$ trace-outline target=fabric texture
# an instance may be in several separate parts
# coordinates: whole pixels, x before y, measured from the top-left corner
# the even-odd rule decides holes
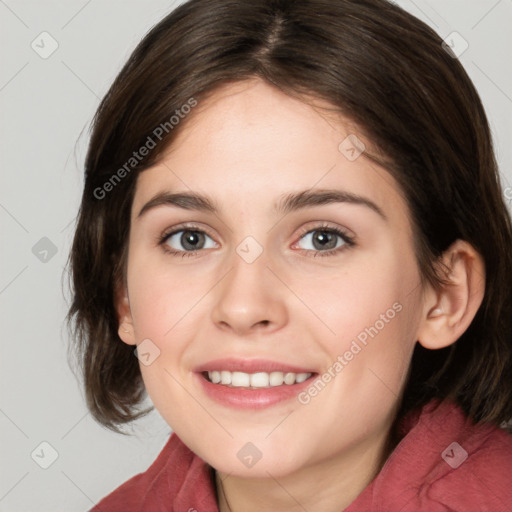
[[[452,403],[434,400],[418,411],[412,413],[403,419],[399,427],[402,438],[377,476],[344,511],[349,512],[478,512],[512,512],[512,435],[490,424],[473,425],[458,406]],[[147,471],[133,477],[97,504],[90,512],[218,512],[211,467],[187,448],[176,435],[172,434],[159,456]]]

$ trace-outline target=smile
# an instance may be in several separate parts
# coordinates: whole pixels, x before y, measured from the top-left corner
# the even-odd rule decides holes
[[[312,373],[274,372],[269,373],[265,372],[248,373],[237,371],[225,371],[214,370],[205,372],[207,379],[214,384],[218,384],[231,387],[241,387],[251,389],[256,389],[274,387],[285,385],[292,385],[303,382],[312,376]]]
[[[199,381],[200,387],[207,397],[224,406],[239,409],[261,409],[292,400],[309,385],[311,380],[319,374],[310,369],[270,360],[236,359],[228,358],[220,360],[212,361],[195,368],[195,373]]]

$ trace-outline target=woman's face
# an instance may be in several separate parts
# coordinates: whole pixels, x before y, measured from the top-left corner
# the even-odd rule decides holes
[[[202,458],[222,472],[251,477],[283,476],[322,462],[372,450],[381,445],[393,419],[397,402],[404,384],[420,320],[422,294],[408,210],[393,177],[366,157],[354,134],[369,147],[369,143],[340,118],[285,95],[260,80],[226,86],[196,108],[162,161],[139,176],[133,204],[127,270],[126,322],[119,330],[124,342],[138,344],[141,370],[148,393],[158,410],[181,439]]]

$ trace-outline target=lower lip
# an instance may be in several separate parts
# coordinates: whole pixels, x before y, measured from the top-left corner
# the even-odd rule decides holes
[[[284,385],[266,388],[249,389],[240,387],[231,387],[218,384],[214,384],[208,380],[201,374],[196,374],[204,390],[209,397],[221,404],[240,409],[261,409],[272,406],[295,397],[302,391],[309,386],[311,382],[317,375],[314,374],[304,382],[291,385]]]

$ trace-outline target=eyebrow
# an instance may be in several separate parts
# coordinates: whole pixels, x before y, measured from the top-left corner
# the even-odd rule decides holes
[[[292,193],[282,196],[280,200],[273,206],[273,213],[285,215],[293,211],[301,210],[309,207],[325,205],[336,203],[346,203],[365,206],[373,211],[385,220],[388,219],[380,207],[368,198],[342,190],[330,189],[319,189],[313,190],[309,189],[296,193]],[[165,192],[160,192],[153,197],[143,206],[138,215],[139,218],[152,209],[162,206],[172,206],[188,210],[195,210],[214,214],[218,214],[220,210],[215,201],[207,196],[196,193],[188,192],[175,193]]]

